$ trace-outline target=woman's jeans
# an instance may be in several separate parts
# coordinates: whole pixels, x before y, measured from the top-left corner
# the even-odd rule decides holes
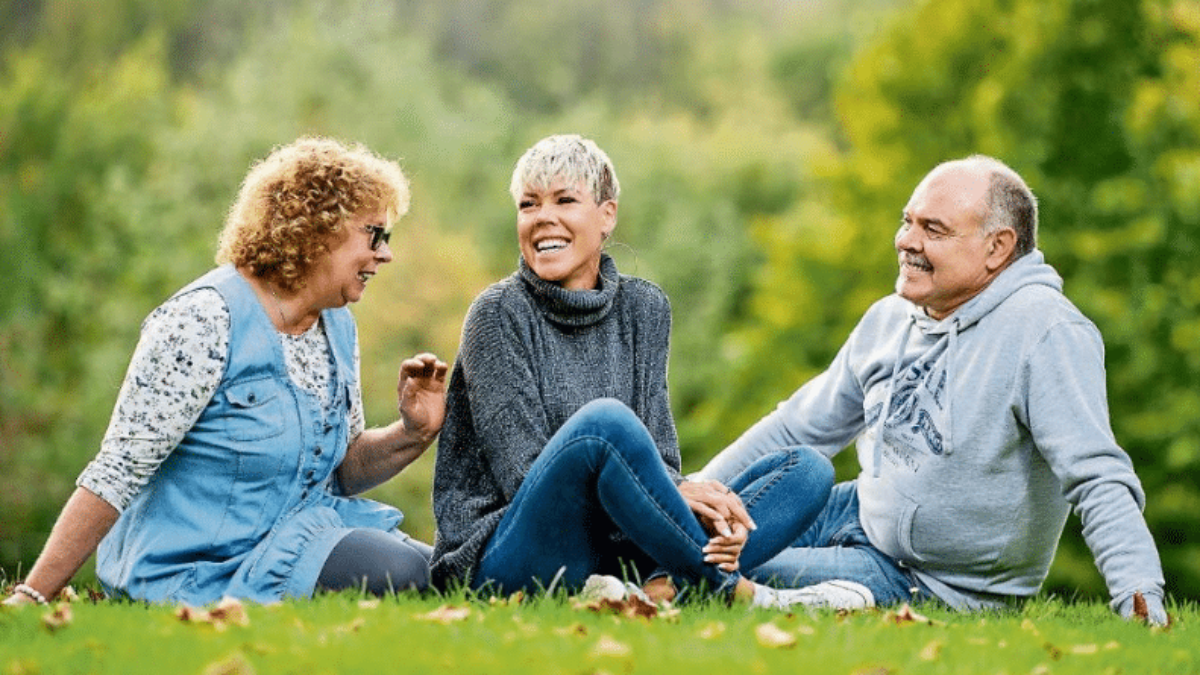
[[[657,569],[691,584],[703,583],[719,592],[730,593],[740,576],[704,562],[703,548],[710,538],[676,487],[653,440],[639,418],[620,401],[601,398],[582,407],[551,438],[530,469],[486,547],[472,587],[490,585],[505,592],[546,588],[559,576],[562,587],[577,588],[593,573],[623,574],[622,564],[631,564],[638,573]],[[826,458],[809,449],[790,449],[763,457],[730,482],[729,487],[738,493],[759,528],[751,533],[739,560],[742,569],[750,569],[774,557],[812,524],[832,485],[834,471]],[[813,504],[812,508],[796,509],[797,503]],[[796,495],[812,495],[808,500],[797,500]]]
[[[877,549],[870,542],[859,519],[859,503],[855,481],[849,481],[835,486],[812,526],[783,551],[766,562],[750,570],[746,576],[756,581],[782,587],[801,587],[836,579],[855,581],[870,589],[878,605],[934,598],[933,594],[916,576],[913,572]]]

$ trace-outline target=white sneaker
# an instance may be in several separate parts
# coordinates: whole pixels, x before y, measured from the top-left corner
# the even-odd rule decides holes
[[[640,587],[632,582],[624,582],[614,576],[593,574],[587,578],[583,587],[577,597],[584,602],[600,601],[601,600],[620,601],[635,597],[649,604],[654,604]]]
[[[755,593],[751,606],[771,609],[786,610],[795,605],[800,605],[811,608],[823,608],[845,610],[863,609],[874,607],[874,598],[872,592],[862,584],[845,580],[832,580],[797,589],[776,589],[755,583]]]
[[[611,600],[616,601],[624,599],[627,590],[625,584],[619,579],[613,576],[593,574],[586,579],[585,584],[577,596],[582,600],[587,601]]]

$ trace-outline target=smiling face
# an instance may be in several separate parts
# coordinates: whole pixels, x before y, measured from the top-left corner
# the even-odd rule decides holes
[[[895,237],[895,247],[899,255],[899,271],[895,292],[922,308],[934,319],[941,320],[982,291],[1008,265],[1015,233],[1007,228],[991,233],[983,233],[988,177],[985,171],[957,165],[947,165],[934,170],[917,187],[904,211],[903,222]]]
[[[561,180],[553,180],[545,188],[527,184],[518,199],[517,229],[519,246],[523,259],[537,276],[571,290],[588,290],[596,288],[598,280],[600,259],[604,241],[616,226],[617,202],[613,199],[597,204],[590,190],[581,183],[572,185]]]
[[[387,213],[384,208],[360,214],[349,219],[344,230],[330,246],[329,254],[317,263],[306,287],[318,296],[318,305],[324,307],[339,307],[360,300],[368,283],[380,266],[391,261],[393,257],[388,243],[381,240],[377,249],[372,250],[371,245],[373,239],[371,227],[388,227]]]

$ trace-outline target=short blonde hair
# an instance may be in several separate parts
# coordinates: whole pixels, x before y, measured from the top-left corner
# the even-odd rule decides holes
[[[596,204],[618,199],[620,187],[613,164],[605,152],[591,140],[573,134],[569,135],[553,135],[542,139],[524,153],[515,166],[510,184],[510,192],[515,202],[519,202],[526,187],[548,188],[554,180],[560,179],[572,185],[584,184],[590,190]]]
[[[330,244],[344,229],[346,221],[360,214],[379,209],[386,209],[388,225],[408,211],[410,196],[408,180],[397,163],[380,157],[362,145],[348,146],[329,138],[304,137],[290,144],[276,148],[264,159],[253,166],[245,178],[220,235],[216,261],[247,267],[255,274],[291,292],[302,288],[313,265],[330,250]]]

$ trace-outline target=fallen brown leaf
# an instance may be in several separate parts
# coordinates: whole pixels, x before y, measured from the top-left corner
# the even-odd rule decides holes
[[[776,626],[772,623],[765,623],[758,625],[755,629],[755,633],[756,639],[761,646],[772,648],[790,648],[795,646],[797,639],[795,635]]]
[[[896,610],[884,613],[884,620],[898,625],[902,624],[919,623],[929,625],[941,625],[940,623],[914,611],[908,603],[906,603]]]
[[[249,620],[248,615],[242,602],[234,598],[226,597],[220,600],[209,612],[210,619],[215,623],[230,623],[245,627],[249,625]]]
[[[413,616],[417,620],[434,622],[446,625],[467,619],[470,615],[471,611],[469,607],[457,607],[450,605],[443,605],[438,608],[427,613]]]
[[[600,613],[611,612],[629,618],[641,618],[649,620],[659,617],[659,608],[654,604],[646,601],[635,595],[624,599],[601,598],[584,603],[577,603],[573,606],[577,609],[584,609]],[[672,617],[678,614],[677,610]]]
[[[588,635],[588,629],[584,625],[577,622],[568,626],[554,628],[553,631],[556,635],[565,636],[578,636],[582,637]]]
[[[69,626],[73,620],[73,613],[71,607],[68,603],[57,603],[52,610],[42,616],[42,622],[45,627],[52,632]]]
[[[1099,646],[1093,642],[1089,644],[1083,644],[1073,645],[1070,650],[1072,654],[1083,655],[1096,654],[1099,650]]]
[[[601,635],[597,643],[592,647],[592,653],[594,656],[613,657],[624,657],[629,655],[632,650],[628,645],[620,642],[608,635]]]
[[[1133,614],[1143,622],[1148,623],[1150,619],[1148,607],[1143,594],[1139,591],[1134,593],[1133,604]]]
[[[241,654],[236,654],[220,661],[214,662],[208,665],[203,671],[203,675],[254,675],[255,671],[249,662]]]

